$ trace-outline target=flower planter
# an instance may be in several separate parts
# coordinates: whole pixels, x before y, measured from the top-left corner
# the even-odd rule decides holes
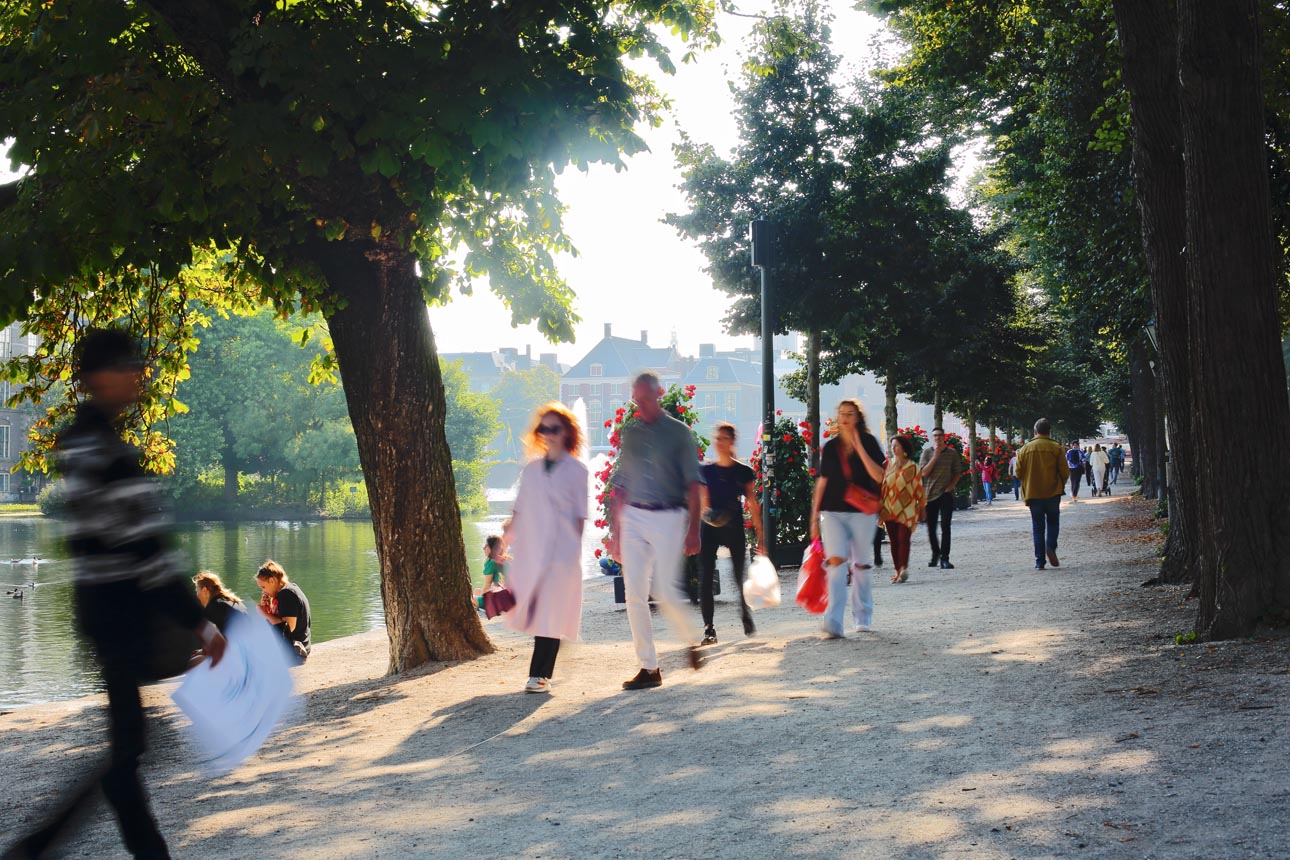
[[[805,551],[809,543],[804,541],[776,544],[771,555],[771,559],[777,569],[782,568],[794,568],[800,566]]]

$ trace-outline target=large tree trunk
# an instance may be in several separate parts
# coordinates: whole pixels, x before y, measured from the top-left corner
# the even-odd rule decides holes
[[[976,458],[978,437],[976,420],[977,416],[975,407],[968,407],[967,412],[968,433],[966,459],[969,466],[968,478],[970,490],[969,504],[975,505],[979,501],[977,486]]]
[[[933,429],[938,428],[943,428],[943,407],[941,391],[939,385],[936,385],[934,389],[933,406],[934,413],[933,416]]]
[[[1131,405],[1134,434],[1132,445],[1134,476],[1142,478],[1141,491],[1144,498],[1155,499],[1158,493],[1156,463],[1156,431],[1157,427],[1155,385],[1148,363],[1147,347],[1142,342],[1136,342],[1130,347],[1129,359],[1130,381],[1132,396]]]
[[[898,408],[898,394],[894,371],[889,370],[886,375],[885,382],[885,394],[886,398],[884,414],[885,424],[885,431],[888,442],[899,433]]]
[[[806,420],[812,434],[812,439],[808,446],[810,467],[818,473],[819,467],[819,457],[821,434],[820,399],[820,366],[821,336],[819,332],[809,332],[807,338],[807,415]]]
[[[1262,437],[1280,441],[1290,429],[1290,404],[1285,396],[1286,374],[1281,361],[1276,274],[1264,132],[1258,0],[1229,0],[1225,3],[1178,0],[1178,36],[1186,199],[1192,394],[1195,420],[1196,487],[1200,504],[1196,537],[1199,557],[1197,635],[1209,640],[1251,635],[1261,622],[1290,620],[1290,532],[1284,526],[1290,494],[1290,453],[1284,445],[1231,445],[1233,428],[1257,428]]]
[[[370,256],[356,243],[334,242],[318,255],[329,288],[345,305],[327,315],[370,501],[390,648],[389,671],[403,672],[425,662],[467,659],[493,651],[471,599],[471,587],[445,429],[445,394],[425,304],[411,256],[396,250],[369,248]]]
[[[1155,358],[1164,393],[1165,414],[1169,417],[1170,458],[1173,475],[1194,475],[1197,449],[1193,442],[1190,350],[1193,337],[1189,328],[1185,249],[1186,237],[1185,180],[1182,147],[1174,0],[1116,0],[1115,9],[1124,64],[1123,75],[1131,95],[1134,173],[1154,314],[1161,351]],[[1197,566],[1190,522],[1199,503],[1195,481],[1175,479],[1164,491],[1169,502],[1169,536],[1159,576],[1164,582],[1179,582],[1190,578]],[[1148,429],[1139,425],[1136,435],[1140,439]]]

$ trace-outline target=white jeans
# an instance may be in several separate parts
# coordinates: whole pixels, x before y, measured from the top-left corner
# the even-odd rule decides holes
[[[871,571],[867,568],[872,562],[872,544],[878,516],[854,512],[821,512],[819,527],[826,558],[841,558],[843,563],[826,568],[828,573],[828,602],[824,617],[824,628],[835,635],[843,635],[847,600],[849,592],[853,618],[857,627],[864,628],[872,625],[873,607]],[[851,575],[848,587],[848,571]]]
[[[698,640],[698,624],[684,606],[685,597],[681,584],[688,513],[686,509],[649,511],[627,506],[621,512],[621,547],[626,608],[636,653],[642,668],[653,671],[659,666],[654,640],[649,600],[651,595],[668,617],[674,632],[691,645]]]

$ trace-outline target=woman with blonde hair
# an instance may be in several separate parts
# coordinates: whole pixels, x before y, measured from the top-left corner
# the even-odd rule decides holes
[[[531,431],[525,437],[526,450],[531,459],[522,470],[511,520],[503,536],[513,555],[506,573],[516,605],[505,615],[509,628],[536,637],[525,692],[548,693],[561,640],[576,640],[579,636],[582,596],[582,535],[588,509],[588,468],[576,457],[583,445],[583,433],[572,411],[557,401],[538,408]]]
[[[209,571],[202,571],[193,578],[197,597],[203,608],[204,617],[219,629],[221,633],[225,632],[232,612],[247,613],[243,603],[222,581],[218,575]]]
[[[282,635],[295,654],[298,661],[303,664],[311,652],[311,622],[309,601],[298,585],[291,582],[282,566],[274,560],[266,560],[256,573],[257,584],[263,593],[257,609]]]

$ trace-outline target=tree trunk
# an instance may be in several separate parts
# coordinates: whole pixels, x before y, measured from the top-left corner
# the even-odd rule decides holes
[[[976,455],[978,438],[976,420],[976,407],[968,407],[967,411],[968,433],[966,458],[969,468],[968,478],[970,490],[969,503],[975,505],[978,501],[976,462]]]
[[[1144,498],[1153,499],[1157,497],[1156,467],[1156,424],[1154,384],[1148,362],[1148,347],[1140,341],[1131,345],[1129,356],[1132,420],[1135,434],[1133,442],[1133,464],[1135,477],[1142,478],[1141,491]]]
[[[943,428],[943,408],[941,392],[938,384],[934,389],[933,408],[934,412],[933,419],[933,428]]]
[[[444,430],[445,395],[427,312],[411,255],[395,250],[335,241],[321,250],[317,258],[331,291],[345,305],[327,315],[370,501],[390,648],[389,671],[402,672],[428,661],[467,660],[494,650],[480,623],[473,601],[449,452]]]
[[[1198,452],[1195,475],[1202,527],[1197,534],[1199,604],[1196,632],[1203,640],[1250,636],[1262,621],[1290,621],[1290,535],[1284,522],[1290,495],[1290,453],[1284,445],[1231,445],[1233,428],[1256,428],[1266,439],[1281,440],[1290,428],[1290,404],[1285,396],[1286,374],[1281,361],[1277,285],[1267,168],[1258,0],[1231,0],[1225,3],[1178,0],[1178,35],[1187,220],[1187,274],[1195,430],[1192,443]]]
[[[1155,385],[1153,386],[1154,406],[1156,420],[1155,431],[1155,454],[1157,497],[1168,502],[1168,463],[1169,451],[1167,427],[1164,403],[1163,386],[1158,370],[1153,377]]]
[[[885,421],[885,430],[888,443],[899,433],[898,410],[898,394],[894,371],[889,370],[886,375],[885,382],[885,391],[886,399],[884,415]]]
[[[821,432],[820,401],[820,367],[821,335],[817,332],[809,332],[807,338],[807,413],[806,420],[812,434],[812,439],[808,446],[810,467],[818,473]]]
[[[991,421],[988,426],[988,437],[992,452],[997,442],[998,438],[997,425],[994,421]]]
[[[1131,96],[1133,128],[1133,163],[1146,259],[1160,353],[1154,356],[1164,392],[1164,410],[1169,420],[1171,470],[1176,475],[1194,476],[1197,466],[1192,430],[1191,332],[1189,327],[1186,273],[1186,208],[1174,0],[1115,0],[1115,10],[1124,65],[1123,74]],[[1163,582],[1179,582],[1190,578],[1197,566],[1191,522],[1199,505],[1196,483],[1188,478],[1162,490],[1169,502],[1170,524],[1166,552],[1159,575]],[[1140,439],[1149,431],[1140,424],[1135,435]]]

